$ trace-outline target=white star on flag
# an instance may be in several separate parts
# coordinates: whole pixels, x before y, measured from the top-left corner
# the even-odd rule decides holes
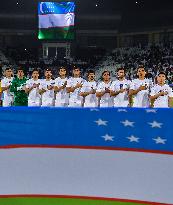
[[[132,136],[126,138],[130,140],[130,142],[137,142],[138,143],[140,138],[138,138],[132,135]]]
[[[94,122],[96,122],[98,126],[107,126],[107,122],[109,121],[105,121],[101,119],[98,120]]]
[[[130,127],[134,127],[134,125],[132,125],[136,122],[132,122],[128,120],[123,121],[121,122],[125,127],[130,126]]]
[[[156,121],[154,121],[150,123],[147,124],[150,124],[152,128],[162,128],[163,123],[160,123]]]
[[[157,110],[155,109],[147,109],[146,112],[149,113],[157,113]]]
[[[104,136],[101,137],[104,138],[105,141],[114,141],[114,137],[107,134]]]
[[[162,137],[158,137],[154,139],[153,137],[153,139],[156,143],[157,144],[165,144],[167,140],[165,139],[160,138]]]
[[[118,109],[117,113],[118,112],[127,112],[127,110],[125,109]]]

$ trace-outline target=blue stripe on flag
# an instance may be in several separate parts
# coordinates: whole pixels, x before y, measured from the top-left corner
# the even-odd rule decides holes
[[[141,149],[148,150],[164,151],[173,152],[173,134],[172,123],[173,109],[134,109],[130,108],[126,109],[118,109],[114,108],[106,109],[73,109],[39,108],[24,108],[0,108],[0,146],[17,145],[52,145],[56,146],[60,145],[69,146],[96,146],[115,148]]]
[[[56,14],[61,14],[74,13],[75,9],[75,3],[73,2],[59,2],[61,3],[55,2],[39,2],[38,5],[38,13],[39,15]]]

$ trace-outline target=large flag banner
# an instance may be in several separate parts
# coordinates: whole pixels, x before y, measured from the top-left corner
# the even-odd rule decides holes
[[[65,205],[144,205],[148,204],[159,205],[173,204],[173,133],[172,124],[173,109],[136,109],[130,108],[124,109],[87,109],[25,108],[0,108],[0,204],[5,205],[56,205],[60,204]]]
[[[38,22],[39,26],[38,37],[39,39],[58,40],[73,40],[74,38],[74,34],[75,14],[75,3],[73,2],[39,2],[38,5]]]

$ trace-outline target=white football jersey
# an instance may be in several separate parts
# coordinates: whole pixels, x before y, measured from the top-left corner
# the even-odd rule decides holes
[[[122,93],[120,93],[116,96],[114,98],[114,107],[127,107],[129,104],[128,94],[128,90],[130,87],[130,81],[125,79],[126,80],[121,81],[119,80],[113,81],[112,86],[111,84],[110,90],[116,92],[121,90],[122,89],[127,89],[127,91]]]
[[[57,91],[55,102],[55,106],[66,105],[68,105],[69,98],[69,94],[67,92],[66,88],[62,90],[58,92]],[[55,85],[56,87],[60,87],[64,85],[67,81],[69,79],[65,78],[63,79],[59,77],[55,79]]]
[[[84,107],[97,107],[98,105],[98,97],[97,99],[96,94],[91,94],[85,97]],[[84,83],[82,88],[81,89],[80,93],[81,92],[89,92],[93,90],[96,90],[97,88],[97,84],[94,80],[94,82],[90,82],[88,81]]]
[[[3,106],[8,106],[12,105],[13,101],[14,98],[12,92],[11,94],[9,89],[4,91],[3,92]],[[1,87],[5,87],[10,86],[13,80],[13,77],[9,78],[6,78],[6,77],[2,79],[1,82]]]
[[[145,90],[139,91],[135,96],[134,94],[133,103],[133,107],[149,107],[150,103],[149,98],[149,94],[151,87],[151,81],[148,79],[141,80],[137,79],[134,79],[130,85],[130,89],[132,90],[136,90],[141,86],[145,86],[148,88]]]
[[[157,84],[156,85],[152,87],[150,95],[153,96],[157,94],[159,94],[159,92],[168,92],[168,94],[167,95],[158,97],[154,102],[154,107],[157,108],[165,108],[169,107],[169,102],[168,104],[169,97],[173,97],[173,92],[171,88],[170,89],[169,85],[165,84],[166,85],[161,86]]]
[[[37,88],[33,88],[30,92],[28,97],[28,101],[29,102],[31,102],[31,104],[33,104],[34,105],[37,101],[38,106],[41,99],[41,95],[39,93],[39,87]],[[34,84],[36,84],[40,86],[41,82],[41,81],[40,79],[36,80],[32,79],[28,79],[30,80],[27,80],[26,84],[26,88],[30,89]],[[30,103],[28,104],[30,107]]]
[[[69,103],[70,107],[72,104],[72,106],[76,104],[76,105],[81,106],[82,106],[82,102],[83,98],[79,95],[81,88],[77,88],[76,90],[75,88],[75,91],[70,93],[69,99]],[[82,83],[82,85],[85,81],[83,78],[79,77],[80,78],[76,78],[70,77],[72,78],[69,78],[67,82],[67,87],[66,85],[67,89],[69,87],[75,87],[78,83]]]
[[[43,93],[42,96],[42,106],[52,106],[54,102],[54,96],[55,98],[54,94],[54,90],[48,90],[48,86],[54,86],[55,82],[55,81],[51,79],[52,80],[47,81],[45,78],[43,81],[42,79],[40,85],[39,89],[43,89],[47,91]]]
[[[110,95],[109,93],[106,93],[101,97],[100,102],[100,107],[112,107],[113,105],[113,99]],[[112,82],[109,82],[108,84],[104,82],[100,82],[98,85],[96,92],[102,92],[106,90],[104,89],[110,89]]]

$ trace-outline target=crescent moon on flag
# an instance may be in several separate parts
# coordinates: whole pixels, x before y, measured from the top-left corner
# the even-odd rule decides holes
[[[67,13],[65,16],[65,18],[67,22],[68,25],[74,24],[74,15],[70,13]]]
[[[41,2],[40,5],[40,12],[43,13],[44,13],[43,10],[43,6],[42,8],[43,2]]]

